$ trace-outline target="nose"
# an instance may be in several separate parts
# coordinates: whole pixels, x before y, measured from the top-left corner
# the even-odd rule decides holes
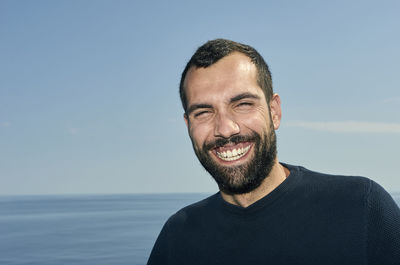
[[[232,136],[240,133],[240,128],[238,124],[232,116],[227,114],[221,113],[220,112],[217,116],[216,114],[214,132],[214,136],[219,137],[228,138]]]

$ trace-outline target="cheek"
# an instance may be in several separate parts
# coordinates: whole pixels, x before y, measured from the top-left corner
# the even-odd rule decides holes
[[[201,147],[206,140],[209,135],[209,128],[206,126],[195,126],[191,127],[189,132],[192,140],[198,147]]]
[[[252,115],[244,116],[241,120],[242,127],[243,129],[247,128],[246,129],[260,133],[266,129],[269,125],[269,117],[260,114],[258,115]]]

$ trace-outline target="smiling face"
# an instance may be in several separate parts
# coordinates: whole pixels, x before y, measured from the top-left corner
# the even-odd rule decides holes
[[[236,52],[225,57],[207,68],[192,68],[188,71],[184,83],[188,106],[185,119],[194,150],[201,163],[217,182],[221,190],[227,193],[236,194],[247,193],[257,188],[268,175],[275,162],[276,154],[276,139],[274,130],[279,127],[280,115],[279,97],[275,94],[271,102],[271,108],[267,103],[265,97],[257,82],[257,69],[247,56]]]

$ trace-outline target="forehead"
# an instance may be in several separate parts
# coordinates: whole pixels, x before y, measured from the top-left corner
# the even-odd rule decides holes
[[[257,82],[257,68],[250,58],[243,54],[235,52],[221,59],[216,63],[206,68],[190,68],[185,79],[184,84],[188,105],[205,101],[218,97],[219,99],[228,98],[234,96],[237,94],[246,92],[260,95],[263,93]]]

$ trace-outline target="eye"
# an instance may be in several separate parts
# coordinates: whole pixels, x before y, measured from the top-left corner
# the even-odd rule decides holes
[[[193,114],[195,118],[198,118],[206,116],[211,113],[209,110],[202,110],[204,111],[199,111]]]
[[[253,110],[255,105],[254,102],[250,101],[240,101],[242,102],[238,102],[234,107],[234,110],[239,113],[246,113]]]
[[[241,108],[245,108],[250,107],[254,105],[252,102],[239,102],[241,103],[237,104],[237,107]]]

